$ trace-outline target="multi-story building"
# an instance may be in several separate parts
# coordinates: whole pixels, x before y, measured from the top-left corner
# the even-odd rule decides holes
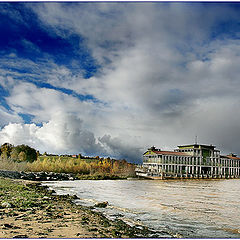
[[[240,158],[233,154],[225,155],[227,156],[220,155],[220,151],[215,149],[215,146],[209,145],[191,144],[193,145],[182,145],[173,151],[162,151],[153,147],[149,148],[143,155],[143,164],[136,168],[136,174],[143,177],[160,179],[173,178],[240,178]]]

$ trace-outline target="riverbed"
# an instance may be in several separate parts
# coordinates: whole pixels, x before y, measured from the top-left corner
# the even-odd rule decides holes
[[[47,182],[43,183],[53,189],[59,194],[69,194],[76,195],[80,198],[75,203],[92,207],[97,202],[108,201],[109,204],[107,208],[99,209],[95,211],[100,211],[109,218],[114,219],[121,219],[131,225],[143,225],[155,230],[159,237],[208,238],[240,238],[240,179],[224,179],[222,180],[172,180],[168,181],[158,180],[87,180]]]

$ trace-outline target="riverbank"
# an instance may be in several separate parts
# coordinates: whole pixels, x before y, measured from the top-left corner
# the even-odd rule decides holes
[[[73,201],[78,198],[75,196],[62,196],[54,195],[54,192],[49,190],[45,187],[41,186],[40,182],[15,179],[0,178],[0,238],[128,238],[145,237],[143,238],[155,237],[153,232],[144,227],[131,227],[119,219],[114,221],[108,219],[101,214],[94,211],[90,208],[74,204]]]
[[[4,170],[0,170],[0,177],[2,177],[14,179],[21,179],[33,181],[54,181],[75,180],[112,180],[123,179],[127,179],[127,177],[120,176],[114,175],[87,175],[70,173],[66,173],[46,172],[32,172],[16,171]]]

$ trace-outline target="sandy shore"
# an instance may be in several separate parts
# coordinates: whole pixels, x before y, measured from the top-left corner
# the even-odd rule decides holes
[[[17,180],[2,178],[0,178],[0,238],[119,238],[154,237],[153,233],[146,228],[131,227],[120,220],[111,221],[104,217],[102,214],[94,212],[89,208],[73,204],[74,197],[68,196],[61,196],[53,195],[52,192],[41,186],[37,182],[33,182],[24,180]]]

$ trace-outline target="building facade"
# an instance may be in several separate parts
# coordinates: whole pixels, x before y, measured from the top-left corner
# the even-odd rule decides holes
[[[142,177],[157,179],[178,178],[240,178],[240,158],[233,154],[227,155],[226,156],[220,155],[220,151],[215,149],[215,146],[207,145],[194,144],[192,145],[182,145],[173,151],[162,151],[153,147],[149,148],[143,155],[143,164],[136,168],[136,175]]]

